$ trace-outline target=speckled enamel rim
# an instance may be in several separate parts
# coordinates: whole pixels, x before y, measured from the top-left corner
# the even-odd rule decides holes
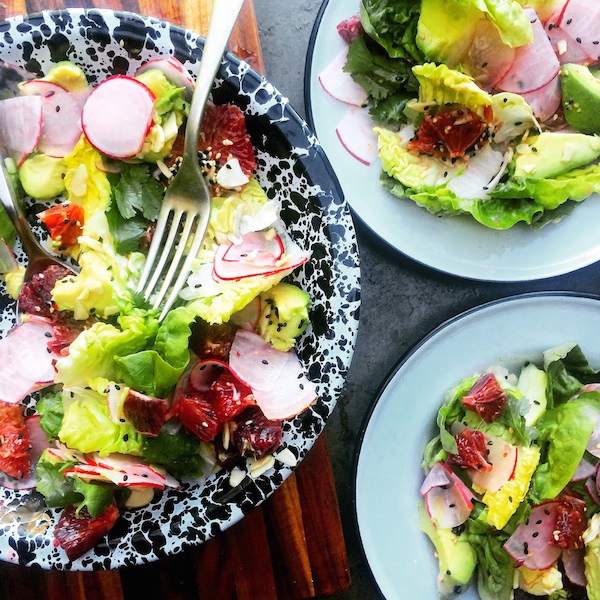
[[[313,134],[280,93],[246,63],[228,53],[219,71],[213,97],[217,103],[234,102],[244,111],[257,156],[257,177],[270,198],[281,199],[281,213],[293,238],[313,252],[312,259],[292,277],[312,296],[312,325],[299,342],[298,353],[317,387],[319,399],[312,408],[285,424],[283,443],[300,461],[322,431],[340,393],[354,351],[360,304],[360,275],[357,243],[352,219],[324,152]],[[274,468],[231,495],[227,471],[211,477],[203,486],[185,484],[180,491],[170,490],[158,493],[150,506],[123,514],[108,537],[79,559],[71,562],[53,542],[53,530],[59,511],[45,508],[37,492],[0,490],[0,559],[25,565],[64,570],[109,569],[149,562],[202,542],[238,521],[242,516],[266,499],[293,470],[278,463]],[[54,62],[69,59],[82,67],[93,85],[113,74],[132,74],[141,63],[159,56],[173,54],[195,75],[202,52],[203,37],[160,20],[120,11],[71,9],[17,17],[0,23],[0,58],[41,74]],[[0,336],[15,323],[13,305],[0,286]],[[22,251],[16,255],[23,262]]]

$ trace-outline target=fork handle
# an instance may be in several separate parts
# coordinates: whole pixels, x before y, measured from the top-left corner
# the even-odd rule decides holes
[[[187,122],[184,141],[184,156],[197,156],[200,130],[202,117],[206,103],[230,36],[244,1],[245,0],[213,0],[212,10],[195,87],[192,99],[189,116]]]

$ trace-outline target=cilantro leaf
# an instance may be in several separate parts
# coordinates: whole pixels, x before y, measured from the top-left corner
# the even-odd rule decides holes
[[[110,231],[113,237],[115,248],[118,254],[125,255],[139,250],[141,238],[145,235],[148,225],[148,221],[141,216],[137,215],[128,219],[124,218],[118,208],[113,204],[110,209],[106,214]]]
[[[113,190],[113,196],[121,216],[125,219],[131,219],[140,214],[146,219],[152,221],[158,217],[163,196],[163,190],[150,171],[150,164],[137,164],[133,165],[123,164],[119,181]]]

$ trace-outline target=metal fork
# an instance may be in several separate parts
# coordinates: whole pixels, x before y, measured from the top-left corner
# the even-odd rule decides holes
[[[209,222],[211,199],[209,187],[198,160],[198,143],[202,116],[214,80],[233,28],[245,0],[213,0],[212,11],[185,132],[183,156],[178,170],[166,192],[143,272],[136,291],[142,292],[145,300],[149,300],[169,259],[171,262],[161,286],[153,301],[153,309],[159,308],[170,288],[169,294],[163,305],[159,320],[163,320],[184,285],[191,270],[191,263],[198,253]],[[183,228],[175,249],[174,255],[170,258],[180,226]],[[187,256],[183,257],[187,247]]]

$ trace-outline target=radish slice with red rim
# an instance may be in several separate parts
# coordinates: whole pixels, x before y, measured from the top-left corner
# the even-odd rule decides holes
[[[577,586],[584,587],[587,585],[587,579],[585,573],[584,564],[585,548],[579,549],[563,549],[561,559],[564,567],[565,573],[570,582]]]
[[[39,151],[54,157],[62,158],[72,152],[80,138],[82,133],[81,122],[82,111],[90,92],[87,90],[83,92],[65,92],[42,96],[42,128],[38,146]]]
[[[583,457],[570,481],[582,481],[586,480],[596,474],[596,466],[594,465],[584,458]]]
[[[467,469],[468,473],[473,483],[485,490],[494,492],[499,490],[503,484],[510,480],[513,476],[517,465],[518,455],[518,448],[497,437],[486,434],[486,447],[488,451],[488,462],[492,465],[492,469],[488,471],[473,469]]]
[[[163,72],[169,81],[177,87],[185,87],[184,97],[190,101],[195,84],[193,79],[180,61],[174,55],[167,58],[160,58],[149,60],[135,70],[136,76],[155,68]]]
[[[350,107],[336,129],[336,133],[341,143],[348,152],[355,158],[362,163],[368,166],[372,164],[378,157],[378,139],[373,130],[375,124],[369,113],[367,108]]]
[[[348,47],[344,47],[343,49],[317,78],[325,91],[335,99],[350,105],[359,106],[365,106],[368,97],[364,88],[354,81],[349,73],[345,72],[343,69],[347,59]]]
[[[506,551],[516,562],[518,566],[524,566],[529,569],[536,570],[541,570],[549,568],[556,563],[562,551],[560,547],[551,544],[556,524],[558,501],[551,501],[533,507],[527,520],[519,525],[515,531],[503,546]]]
[[[232,243],[222,257],[225,262],[246,262],[261,266],[274,266],[284,253],[284,247],[283,242],[278,234],[270,235],[269,233],[260,231],[261,232],[251,232],[242,236],[240,243]]]
[[[445,528],[451,528],[463,524],[468,518],[474,506],[471,501],[472,493],[469,489],[454,473],[448,466],[440,462],[434,466],[430,475],[434,473],[429,483],[437,482],[437,485],[424,485],[421,489],[428,489],[424,494],[425,504],[429,517],[436,527]],[[447,477],[448,483],[443,483],[443,476]]]
[[[420,490],[420,494],[424,496],[433,488],[436,487],[445,486],[451,484],[451,480],[447,468],[442,467],[442,463],[436,463],[431,469],[422,484]]]
[[[81,119],[83,131],[91,145],[101,152],[113,158],[121,159],[132,158],[142,149],[144,140],[153,125],[154,95],[148,87],[132,77],[121,75],[115,75],[105,80],[92,90],[83,108]]]
[[[40,79],[32,79],[19,84],[19,91],[24,96],[28,96],[37,95],[46,97],[58,93],[67,93],[67,90],[62,86],[53,82],[47,81]]]

